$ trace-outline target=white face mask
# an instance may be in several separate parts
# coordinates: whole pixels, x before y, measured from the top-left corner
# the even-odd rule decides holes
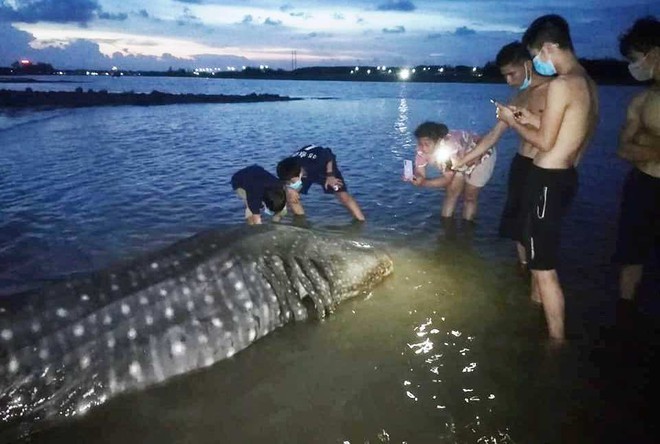
[[[637,61],[638,62],[630,63],[628,66],[629,71],[635,80],[642,82],[649,80],[653,78],[653,67],[649,68],[643,66],[646,58],[646,54],[645,56]]]

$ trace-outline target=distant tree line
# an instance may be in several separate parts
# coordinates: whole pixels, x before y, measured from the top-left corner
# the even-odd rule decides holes
[[[382,82],[400,81],[401,67],[360,66],[358,70],[353,66],[319,66],[290,70],[250,67],[234,71],[202,72],[170,68],[166,71],[121,71],[122,75],[186,77],[266,79],[299,80],[373,81]],[[491,61],[480,67],[461,65],[422,65],[407,69],[409,74],[407,81],[414,82],[451,82],[474,83],[503,83],[504,81],[496,64]],[[627,70],[627,62],[614,59],[581,59],[580,61],[598,84],[636,84]],[[32,63],[24,61],[17,61],[7,68],[0,68],[0,75],[50,75],[60,71],[70,75],[85,75],[88,70],[56,70],[49,63]],[[107,74],[117,75],[116,70]]]

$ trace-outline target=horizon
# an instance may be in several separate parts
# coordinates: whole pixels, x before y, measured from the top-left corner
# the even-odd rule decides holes
[[[659,14],[660,4],[651,0],[619,0],[561,0],[550,10],[542,0],[521,1],[517,0],[448,0],[441,2],[429,0],[313,0],[301,3],[285,0],[155,0],[148,5],[132,0],[1,0],[0,8],[0,66],[9,66],[15,61],[24,59],[51,64],[61,70],[81,69],[108,70],[114,66],[123,71],[164,71],[171,69],[219,68],[268,65],[272,69],[292,70],[296,68],[354,66],[483,66],[492,61],[502,46],[520,38],[526,27],[536,17],[550,13],[560,14],[568,21],[578,57],[588,59],[623,59],[618,53],[618,36],[642,16]]]

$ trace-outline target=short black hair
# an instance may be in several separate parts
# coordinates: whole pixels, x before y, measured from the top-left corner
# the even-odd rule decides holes
[[[301,169],[300,163],[299,163],[297,158],[293,157],[287,157],[279,162],[277,165],[276,170],[279,179],[283,181],[287,181],[299,175],[300,175]]]
[[[654,16],[648,16],[639,19],[623,34],[619,38],[619,48],[621,53],[624,57],[629,58],[631,51],[637,51],[646,54],[655,47],[660,47],[660,22]]]
[[[538,49],[545,43],[556,43],[562,49],[568,49],[574,53],[573,43],[571,39],[569,26],[566,20],[561,16],[553,14],[542,16],[534,20],[522,37],[522,43],[528,48]]]
[[[277,213],[283,210],[286,204],[286,194],[283,186],[270,186],[265,189],[263,199],[264,203],[268,209],[276,213]]]
[[[448,132],[448,128],[445,124],[428,121],[421,124],[416,128],[414,132],[414,136],[418,139],[423,137],[427,137],[431,139],[436,141],[446,136]]]
[[[521,42],[514,41],[501,48],[496,57],[496,64],[499,68],[511,64],[522,64],[527,61],[532,60],[528,50]]]

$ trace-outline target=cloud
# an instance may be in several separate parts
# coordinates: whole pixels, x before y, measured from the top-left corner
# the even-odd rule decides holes
[[[464,36],[476,34],[476,30],[469,28],[465,26],[462,26],[457,28],[456,29],[453,34],[459,36]]]
[[[99,18],[104,20],[119,21],[123,21],[127,19],[128,15],[125,13],[115,13],[99,12],[98,15]]]
[[[277,26],[281,25],[283,23],[279,20],[272,19],[269,17],[267,17],[264,22],[264,25]]]
[[[334,19],[337,20],[344,20],[345,18],[343,14],[339,13],[334,13],[333,16]]]
[[[396,27],[384,28],[383,27],[382,32],[388,34],[398,34],[405,33],[405,27],[403,26],[394,26]]]
[[[191,10],[187,7],[185,7],[183,11],[183,15],[177,20],[177,24],[181,26],[183,25],[190,24],[200,24],[201,22],[202,21],[198,17],[193,14]]]
[[[149,18],[149,13],[144,9],[142,9],[137,12],[137,13],[140,17],[145,18]]]
[[[11,3],[14,5],[10,7],[7,1],[0,2],[0,22],[23,22],[30,23],[43,22],[66,23],[78,23],[85,24],[92,20],[97,13],[101,13],[101,8],[97,0],[69,0],[65,2],[61,0],[17,0]]]
[[[326,38],[331,37],[334,35],[332,33],[322,32],[313,32],[306,34],[306,37],[310,39],[321,38]]]
[[[190,4],[201,4],[204,2],[201,0],[175,0],[173,1],[183,3]]]
[[[382,4],[378,5],[376,9],[380,11],[400,11],[407,12],[415,10],[416,6],[412,2],[408,0],[388,0],[387,2]]]
[[[294,9],[294,6],[288,3],[283,5],[279,8],[281,10],[279,11],[285,12],[290,11]]]
[[[254,20],[252,15],[245,15],[242,21],[240,22],[243,24],[249,24],[253,23],[253,19]]]
[[[108,56],[100,52],[99,44],[88,40],[76,40],[71,43],[37,49],[30,46],[35,38],[28,32],[19,30],[6,23],[0,23],[0,33],[3,37],[0,41],[0,66],[9,66],[14,62],[23,58],[27,58],[36,62],[49,63],[57,69],[93,69],[106,70],[114,66],[127,70],[144,70],[165,71],[169,68],[178,69],[189,69],[201,66],[238,66],[255,64],[250,60],[244,57],[229,55],[222,55],[200,54],[191,59],[182,59],[166,53],[159,56],[147,56],[129,53],[125,54],[118,52]]]

